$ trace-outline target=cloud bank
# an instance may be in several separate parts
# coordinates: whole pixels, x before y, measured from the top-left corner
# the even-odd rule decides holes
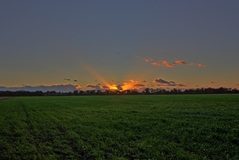
[[[65,84],[62,84],[58,85],[54,85],[46,86],[42,85],[38,86],[31,86],[15,87],[8,87],[0,86],[0,91],[28,91],[32,92],[39,91],[47,92],[48,91],[65,92],[73,92],[75,90],[80,90],[81,87],[78,85]]]

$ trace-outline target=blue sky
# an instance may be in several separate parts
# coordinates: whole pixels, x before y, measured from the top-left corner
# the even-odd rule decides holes
[[[114,85],[123,84],[130,81],[139,84],[145,81],[145,87],[165,87],[155,82],[157,78],[191,87],[239,87],[239,62],[239,34],[238,30],[239,26],[239,0],[214,0],[210,1],[206,0],[194,1],[189,0],[179,1],[175,0],[163,1],[152,0],[148,1],[139,0],[129,1],[124,0],[120,1],[33,1],[2,0],[0,4],[0,86],[11,87],[28,85],[32,86],[45,85],[58,85],[67,84],[80,85],[83,89],[89,84]],[[173,63],[180,60],[187,63],[178,65]],[[172,67],[168,67],[162,63],[172,64]],[[65,81],[67,77],[74,81]],[[203,66],[198,67],[199,63]]]

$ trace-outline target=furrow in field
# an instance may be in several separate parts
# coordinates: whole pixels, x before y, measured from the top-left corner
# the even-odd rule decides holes
[[[83,143],[80,136],[75,131],[68,127],[69,124],[64,123],[62,120],[52,115],[48,115],[49,120],[54,124],[56,132],[57,132],[58,136],[58,138],[56,136],[56,142],[59,144],[55,146],[54,151],[56,153],[62,158],[72,157],[73,159],[77,158],[78,159],[82,159],[87,158],[87,153],[84,148],[83,145],[80,145]],[[65,149],[65,151],[63,150],[62,149],[63,146]],[[59,137],[61,139],[58,139]]]
[[[42,158],[39,152],[39,147],[38,142],[37,144],[35,140],[36,138],[35,131],[34,133],[35,128],[31,121],[31,116],[27,108],[24,104],[23,102],[19,101],[19,107],[20,105],[25,115],[25,123],[27,124],[27,128],[29,135],[28,137],[30,142],[35,146],[37,156],[40,160]]]

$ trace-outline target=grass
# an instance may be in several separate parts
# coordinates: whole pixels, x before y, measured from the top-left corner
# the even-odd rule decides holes
[[[72,97],[30,97],[4,98],[0,99],[0,159],[239,159],[239,95],[180,95],[154,96],[94,96]]]

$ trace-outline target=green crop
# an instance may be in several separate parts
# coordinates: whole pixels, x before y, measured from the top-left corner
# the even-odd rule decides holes
[[[148,95],[140,96],[93,96],[59,97],[30,97],[0,98],[0,159],[239,159],[239,95],[166,95],[158,96]]]

